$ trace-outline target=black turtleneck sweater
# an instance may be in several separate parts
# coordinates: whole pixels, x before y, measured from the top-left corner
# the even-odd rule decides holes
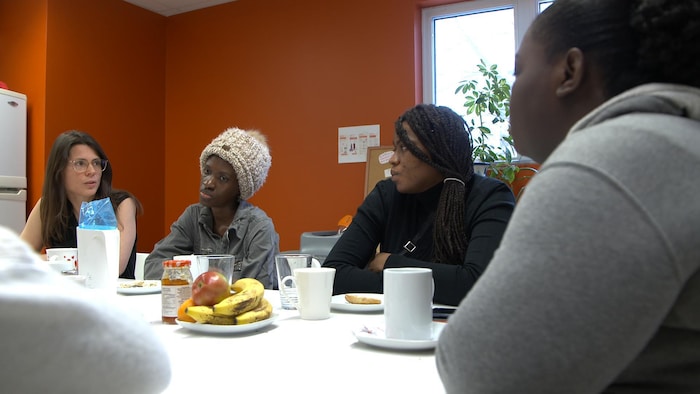
[[[500,181],[475,174],[467,186],[467,197],[464,221],[468,239],[468,248],[464,261],[447,264],[433,262],[433,239],[434,215],[442,189],[442,183],[422,193],[416,194],[400,194],[390,179],[380,181],[358,209],[351,224],[332,249],[324,262],[324,266],[336,268],[334,294],[356,292],[383,293],[383,274],[369,271],[365,268],[373,258],[379,244],[381,252],[391,253],[384,268],[407,267],[424,267],[432,269],[435,286],[434,302],[457,306],[485,269],[499,244],[513,210],[515,203],[511,190]],[[413,252],[407,252],[403,247],[409,239],[416,247]]]

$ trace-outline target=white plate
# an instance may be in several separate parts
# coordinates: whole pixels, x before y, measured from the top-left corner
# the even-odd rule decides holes
[[[381,304],[352,304],[345,300],[345,294],[336,295],[332,297],[331,304],[331,308],[335,310],[349,312],[376,312],[383,311],[384,305],[383,294],[371,293],[348,293],[348,294],[375,298],[380,300]]]
[[[447,323],[433,322],[433,335],[431,339],[425,340],[407,340],[386,338],[383,327],[363,327],[353,331],[353,333],[360,343],[361,342],[373,346],[391,349],[404,350],[418,350],[433,349],[436,345],[442,330]]]
[[[117,293],[129,295],[152,294],[161,292],[161,281],[157,280],[120,280],[117,284]],[[137,286],[142,282],[146,286]]]
[[[175,320],[178,325],[185,329],[201,333],[216,334],[234,334],[254,331],[272,324],[277,319],[278,314],[274,313],[267,319],[249,324],[237,325],[219,325],[184,322],[177,319]]]

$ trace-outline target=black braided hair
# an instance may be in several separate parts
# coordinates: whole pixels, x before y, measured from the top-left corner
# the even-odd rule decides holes
[[[558,0],[536,18],[530,30],[536,40],[543,44],[550,59],[573,47],[579,48],[602,71],[605,94],[609,98],[636,86],[652,82],[681,84],[700,87],[700,75],[697,71],[697,60],[700,56],[700,2],[696,0]]]
[[[436,213],[433,233],[435,261],[450,264],[462,264],[467,250],[468,238],[464,225],[465,202],[468,191],[465,186],[473,177],[472,145],[471,138],[464,119],[448,107],[420,104],[410,109],[398,118],[395,124],[396,134],[405,147],[420,160],[435,168],[446,178],[454,178],[459,181],[449,180],[444,183]],[[407,123],[427,150],[427,155],[410,141],[403,126],[403,122]]]

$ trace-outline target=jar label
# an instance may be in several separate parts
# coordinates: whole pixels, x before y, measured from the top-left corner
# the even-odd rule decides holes
[[[162,317],[177,317],[178,310],[181,304],[191,297],[191,285],[186,285],[182,286],[161,286],[162,304]]]

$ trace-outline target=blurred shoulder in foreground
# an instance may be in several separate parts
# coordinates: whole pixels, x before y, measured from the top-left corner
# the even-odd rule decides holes
[[[0,381],[13,392],[34,393],[160,393],[168,386],[171,374],[168,355],[163,345],[145,321],[117,305],[107,297],[102,297],[64,279],[45,265],[37,254],[11,230],[0,226],[0,334],[4,339],[0,348],[6,362],[0,372]]]

